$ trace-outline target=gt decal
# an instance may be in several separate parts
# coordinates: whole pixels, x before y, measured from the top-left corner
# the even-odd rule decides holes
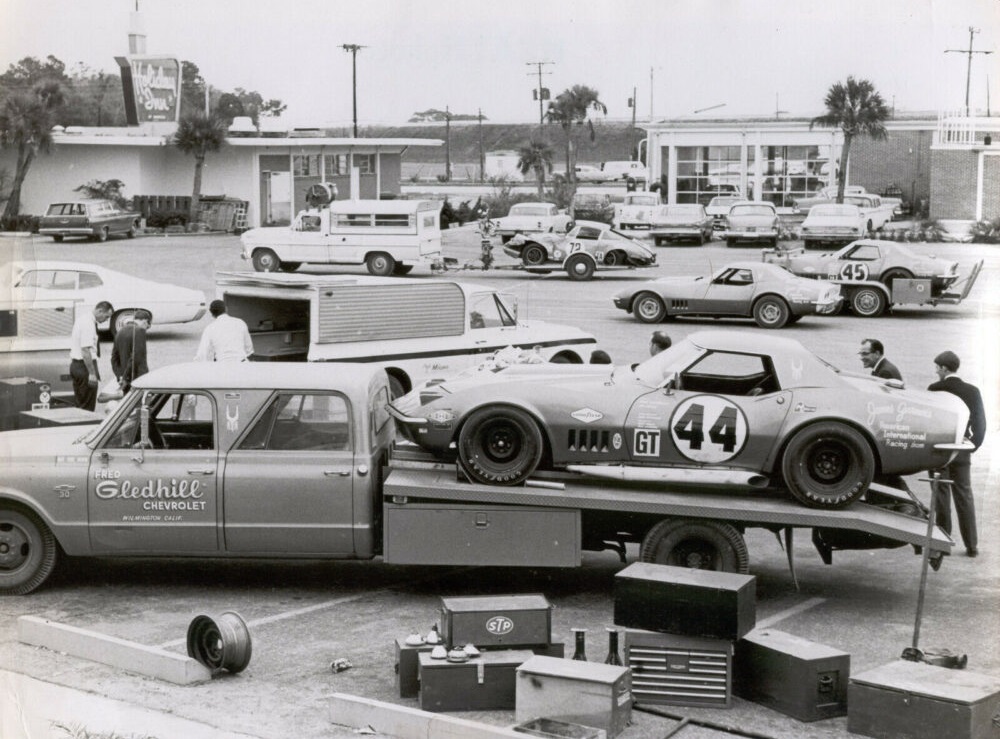
[[[661,433],[659,429],[635,429],[633,442],[634,456],[647,456],[658,457],[660,453],[660,443]]]
[[[718,463],[727,461],[740,453],[747,442],[748,428],[746,417],[741,409],[724,398],[708,395],[699,395],[688,399],[677,406],[670,423],[670,430],[673,443],[682,456],[694,461],[706,463]]]
[[[861,263],[854,263],[848,262],[843,265],[840,270],[840,278],[848,280],[856,280],[863,281],[869,279],[869,269],[867,264]]]

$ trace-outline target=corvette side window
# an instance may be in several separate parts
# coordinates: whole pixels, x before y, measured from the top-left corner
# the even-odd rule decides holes
[[[779,389],[769,358],[759,355],[724,352],[710,352],[701,358],[682,373],[680,387],[687,391],[713,393],[740,396],[750,396],[773,392]]]
[[[873,261],[880,258],[880,252],[878,247],[873,245],[861,245],[845,256],[844,258],[862,261]]]

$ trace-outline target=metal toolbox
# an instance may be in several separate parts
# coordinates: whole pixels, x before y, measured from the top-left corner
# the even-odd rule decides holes
[[[626,728],[631,715],[630,675],[627,668],[600,663],[535,656],[516,669],[516,721],[522,722],[541,717],[603,729],[609,738],[616,736]]]
[[[395,639],[395,666],[396,682],[400,697],[417,697],[419,690],[419,654],[430,652],[435,645],[428,644],[412,645],[406,644],[404,639]]]
[[[614,580],[614,623],[619,626],[682,635],[716,638],[736,641],[755,626],[755,577],[746,575],[645,563],[633,563],[616,574]]]
[[[486,505],[393,503],[387,501],[384,505],[384,561],[389,564],[466,565],[479,562],[493,566],[528,566],[577,567],[581,560],[581,526],[579,510]],[[414,531],[423,532],[422,536],[413,536]]]
[[[1000,734],[1000,677],[903,660],[898,660],[851,677],[848,690],[848,731],[872,737],[899,739],[996,739]]]
[[[763,629],[751,632],[735,644],[733,688],[736,695],[806,722],[847,715],[847,690],[850,673],[850,655],[842,651],[777,630]]]
[[[644,631],[626,630],[625,634],[624,663],[631,669],[633,698],[637,704],[653,704],[731,708],[731,694],[733,645],[730,641]]]
[[[518,595],[447,597],[441,598],[441,632],[447,647],[459,647],[471,643],[480,649],[545,646],[551,642],[551,606],[544,595],[538,594]]]
[[[419,653],[419,703],[422,710],[434,712],[481,710],[513,710],[515,706],[515,669],[535,655],[529,650],[501,650],[483,653],[478,657],[464,662],[451,662],[440,659],[432,659],[429,653]]]

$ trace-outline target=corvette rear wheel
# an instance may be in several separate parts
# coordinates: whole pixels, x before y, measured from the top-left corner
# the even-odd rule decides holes
[[[666,316],[666,308],[661,298],[650,292],[640,293],[635,300],[633,304],[633,313],[638,320],[643,323],[658,323],[664,320]]]
[[[643,539],[639,556],[640,561],[651,563],[691,568],[747,574],[749,570],[749,555],[743,536],[730,524],[710,521],[691,521],[683,519],[666,519],[653,526]]]
[[[538,266],[544,264],[547,260],[546,250],[542,247],[536,244],[528,244],[522,251],[521,256],[523,264],[527,266]]]
[[[486,484],[511,485],[521,484],[537,467],[543,454],[543,439],[537,424],[529,414],[516,408],[483,408],[474,412],[463,425],[458,438],[458,460],[463,470],[472,481]]]
[[[57,562],[59,549],[51,530],[34,515],[26,511],[7,508],[0,510],[0,595],[24,595],[40,587],[53,571]]]
[[[754,305],[753,310],[754,319],[759,327],[775,329],[781,328],[789,322],[790,311],[785,301],[780,298],[772,296],[760,298]]]
[[[782,470],[785,482],[794,498],[810,507],[833,509],[845,507],[864,495],[873,479],[875,468],[874,452],[865,437],[855,429],[837,422],[821,422],[803,428],[794,435],[788,444],[782,458]]]

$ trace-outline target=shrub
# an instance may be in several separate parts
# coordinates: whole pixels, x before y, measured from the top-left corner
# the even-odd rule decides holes
[[[989,220],[985,220],[979,221],[973,224],[970,230],[974,242],[979,243],[995,244],[1000,243],[1000,217]]]
[[[26,214],[21,214],[16,216],[7,217],[0,219],[0,230],[6,231],[38,233],[40,217]]]
[[[125,185],[121,180],[115,179],[111,179],[107,181],[93,180],[74,189],[75,192],[80,192],[86,197],[110,200],[123,210],[127,210],[131,208],[131,200],[124,197],[123,192]]]
[[[182,211],[152,210],[147,218],[147,226],[151,228],[164,228],[168,226],[177,225],[186,226],[188,221],[188,214]]]

